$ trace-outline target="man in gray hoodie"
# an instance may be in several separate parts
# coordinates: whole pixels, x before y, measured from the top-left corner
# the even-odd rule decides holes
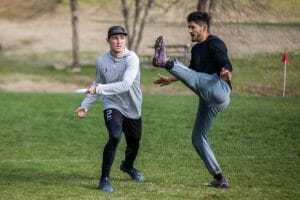
[[[120,169],[130,175],[133,180],[140,181],[144,181],[144,176],[138,170],[133,167],[134,162],[138,153],[142,130],[141,108],[142,100],[142,94],[140,86],[140,78],[139,57],[132,51],[130,51],[126,48],[127,34],[124,28],[120,26],[109,27],[107,41],[110,47],[110,50],[97,58],[96,63],[96,77],[94,82],[88,89],[88,93],[85,99],[82,101],[81,106],[76,109],[77,115],[81,118],[85,117],[90,106],[101,96],[105,123],[108,131],[109,137],[108,141],[105,146],[103,151],[102,172],[99,184],[99,189],[108,192],[113,192],[110,182],[109,176],[112,164],[114,160],[116,150],[121,138],[122,132],[124,132],[127,145],[125,152],[125,159],[121,162]]]

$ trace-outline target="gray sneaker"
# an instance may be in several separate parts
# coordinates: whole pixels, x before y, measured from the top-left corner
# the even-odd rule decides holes
[[[159,36],[156,40],[154,47],[155,51],[152,63],[155,67],[165,68],[167,60],[165,46],[165,40],[164,36]]]
[[[133,168],[129,169],[125,166],[125,162],[123,161],[122,160],[120,167],[120,169],[124,172],[128,173],[131,177],[133,179],[137,181],[142,182],[146,179],[145,178],[142,173],[137,170],[138,169]]]
[[[99,189],[106,192],[112,192],[114,191],[111,185],[110,186],[110,181],[108,177],[106,177],[102,179],[99,181],[99,184],[98,189]]]
[[[224,177],[223,179],[218,181],[218,180],[215,179],[215,180],[208,184],[204,184],[209,187],[222,188],[229,188],[229,183]]]

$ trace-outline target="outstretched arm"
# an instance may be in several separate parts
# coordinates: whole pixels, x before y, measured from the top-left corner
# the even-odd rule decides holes
[[[85,98],[82,102],[80,106],[74,111],[77,112],[78,117],[82,118],[85,117],[87,112],[90,107],[100,96],[99,94],[90,94],[88,93]],[[95,80],[90,87],[89,85],[88,88],[88,89],[93,86],[96,86],[97,84],[102,82],[103,78],[99,69],[99,67],[97,67],[98,64],[96,63],[96,76]]]

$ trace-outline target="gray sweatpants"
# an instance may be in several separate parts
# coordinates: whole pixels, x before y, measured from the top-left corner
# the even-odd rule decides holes
[[[197,152],[204,162],[210,174],[215,175],[221,173],[221,169],[209,144],[208,137],[208,132],[212,124],[213,120],[219,112],[223,111],[228,105],[230,101],[230,96],[231,90],[227,83],[220,78],[217,74],[209,74],[197,72],[184,66],[184,65],[176,60],[174,60],[174,67],[169,70],[169,72],[180,80],[188,87],[193,91],[199,96],[199,102],[197,114],[192,134],[192,142]]]

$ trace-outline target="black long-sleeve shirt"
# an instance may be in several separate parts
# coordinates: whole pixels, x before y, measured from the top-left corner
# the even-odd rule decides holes
[[[209,35],[207,39],[204,42],[195,44],[191,51],[191,55],[190,68],[198,72],[206,73],[208,74],[212,74],[217,73],[220,77],[220,72],[223,67],[227,69],[231,72],[233,71],[232,66],[227,53],[227,48],[225,44],[222,40],[215,36],[211,35]],[[232,82],[228,81],[227,82],[231,89],[231,83]]]

